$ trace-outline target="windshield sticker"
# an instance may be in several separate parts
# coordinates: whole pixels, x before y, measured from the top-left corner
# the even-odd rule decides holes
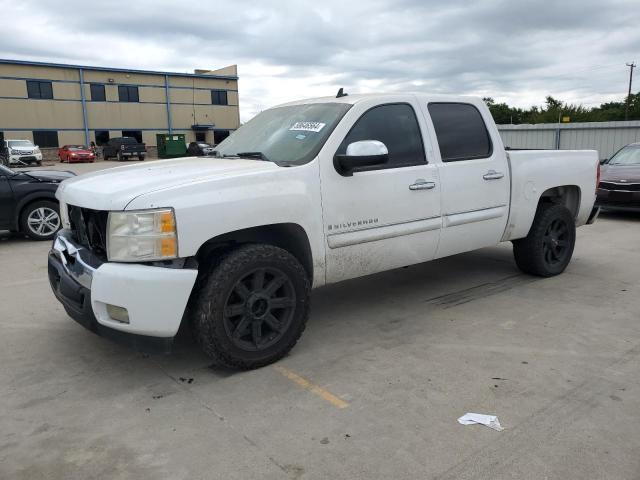
[[[288,130],[293,131],[300,131],[319,132],[323,129],[326,124],[318,122],[297,122]]]

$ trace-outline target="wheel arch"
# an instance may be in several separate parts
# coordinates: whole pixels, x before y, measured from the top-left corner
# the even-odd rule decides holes
[[[312,251],[308,235],[301,225],[294,223],[277,223],[246,228],[225,233],[212,238],[202,244],[195,255],[199,264],[209,265],[220,254],[243,244],[254,243],[262,243],[272,245],[288,251],[300,262],[311,280],[314,272]]]
[[[546,204],[560,204],[565,206],[576,219],[580,210],[581,196],[581,190],[579,186],[575,185],[564,185],[546,189],[541,195],[538,201],[538,207],[543,206]]]

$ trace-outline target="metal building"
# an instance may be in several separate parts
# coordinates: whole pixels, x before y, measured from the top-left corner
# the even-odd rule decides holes
[[[615,122],[598,122],[545,124],[497,125],[505,147],[518,148],[545,149],[594,149],[598,151],[601,159],[610,157],[618,150],[629,143],[640,142],[640,121],[619,121]]]
[[[237,69],[235,65],[216,70],[196,70],[194,74],[59,64],[0,59],[0,138],[27,139],[44,148],[72,144],[89,144],[92,140],[99,146],[114,137],[132,136],[152,146],[156,145],[156,133],[185,133],[186,141],[201,140],[216,144],[239,126],[238,85]]]

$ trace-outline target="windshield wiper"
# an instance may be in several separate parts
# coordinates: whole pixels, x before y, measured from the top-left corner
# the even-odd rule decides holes
[[[251,151],[247,152],[238,152],[235,154],[239,157],[244,157],[253,159],[257,158],[266,161],[271,161],[264,154],[264,153],[257,151]]]

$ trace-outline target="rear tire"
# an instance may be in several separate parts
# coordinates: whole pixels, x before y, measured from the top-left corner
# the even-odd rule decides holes
[[[145,156],[143,155],[139,155],[138,158],[139,161],[143,161],[145,160]]]
[[[562,273],[570,262],[574,248],[576,236],[574,219],[572,214],[564,205],[539,206],[528,236],[513,242],[513,250],[516,263],[520,270],[529,274],[544,277],[554,276]]]
[[[288,353],[300,338],[309,315],[310,299],[310,283],[306,272],[298,260],[288,252],[275,246],[249,243],[223,255],[200,276],[193,298],[192,329],[197,341],[206,354],[220,365],[242,369],[253,369],[275,362]]]

